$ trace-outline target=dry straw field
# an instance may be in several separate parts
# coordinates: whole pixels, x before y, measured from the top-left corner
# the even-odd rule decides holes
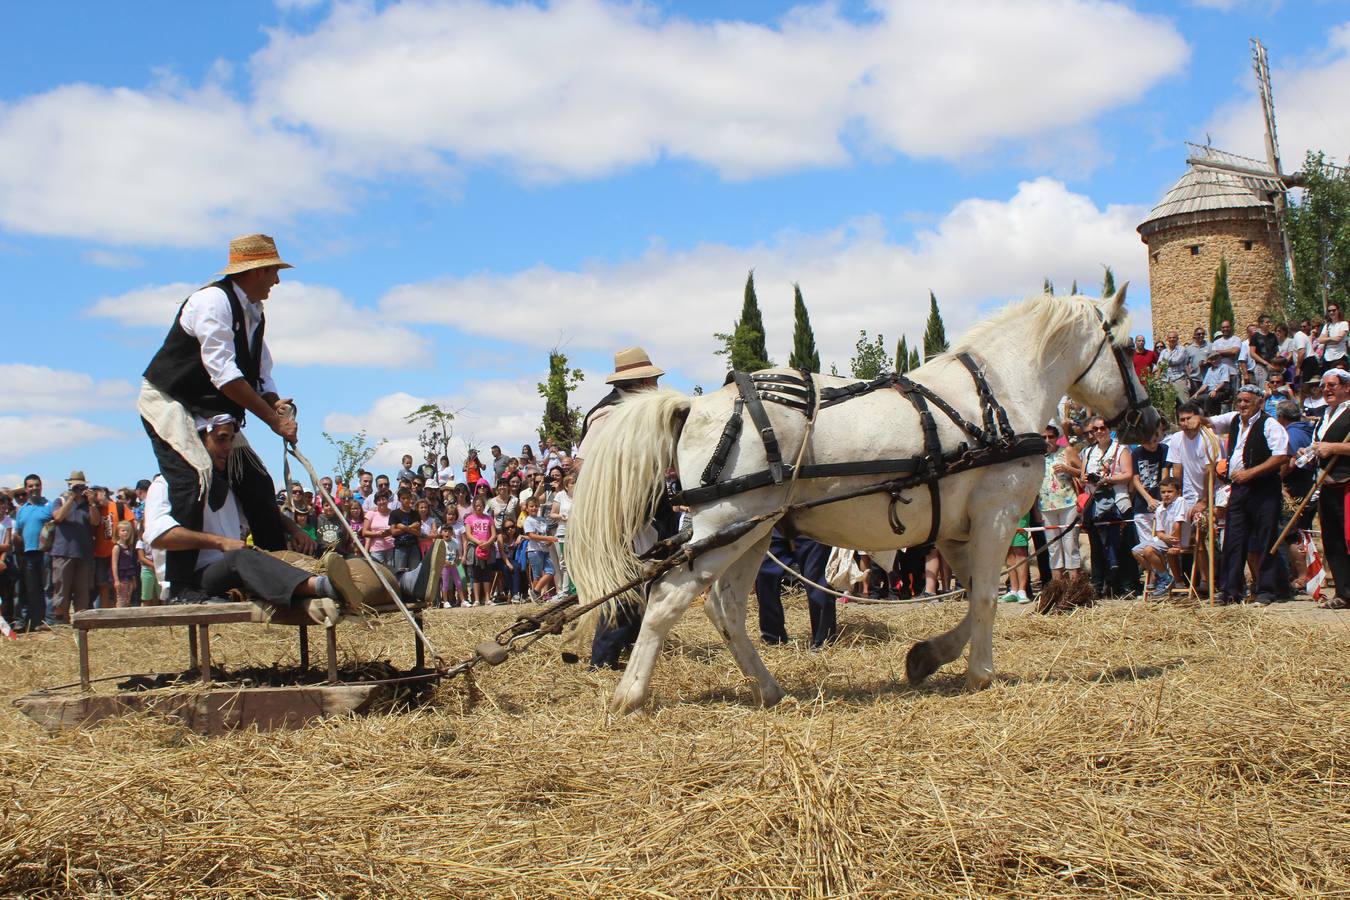
[[[756,709],[728,654],[700,614],[682,622],[658,667],[654,706],[649,716],[610,721],[604,707],[614,677],[565,666],[545,646],[479,677],[477,693],[448,683],[419,711],[327,723],[297,732],[204,739],[166,722],[126,720],[84,732],[45,735],[9,706],[0,713],[0,894],[13,895],[501,897],[980,895],[1300,895],[1350,892],[1350,629],[1251,609],[1188,610],[1137,603],[1047,617],[1001,612],[996,648],[1001,678],[985,693],[964,694],[959,667],[948,667],[917,691],[900,681],[909,642],[955,620],[962,607],[844,609],[845,644],[826,653],[770,647],[765,656],[792,696],[777,709]],[[11,695],[75,676],[74,641],[68,633],[0,647],[0,681]],[[106,674],[182,662],[182,634],[143,631],[95,634],[95,667]],[[232,667],[293,654],[291,629],[232,626],[213,643]],[[431,637],[454,659],[512,613],[452,611],[433,614]],[[408,664],[406,632],[392,620],[374,629],[343,627],[345,653]],[[805,616],[799,603],[788,625],[802,635]]]

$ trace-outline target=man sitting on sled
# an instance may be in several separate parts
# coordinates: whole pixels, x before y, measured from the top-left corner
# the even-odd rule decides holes
[[[291,563],[308,561],[306,557],[284,551],[269,553],[247,545],[242,538],[250,529],[226,472],[238,425],[230,415],[218,415],[206,422],[200,436],[214,466],[200,532],[184,527],[172,517],[168,487],[162,475],[155,478],[146,497],[145,539],[153,549],[164,551],[198,550],[193,582],[176,592],[178,602],[201,602],[211,598],[223,598],[235,590],[250,600],[281,608],[303,609],[316,624],[335,624],[345,614],[360,613],[365,607],[378,604],[384,592],[379,574],[368,562],[357,560],[348,561],[332,552],[303,568]],[[420,566],[395,577],[383,570],[405,601],[430,604],[434,597],[445,556],[444,542],[436,541]],[[274,507],[267,511],[281,521],[268,524],[287,530],[292,545],[304,553],[314,550],[314,541]]]

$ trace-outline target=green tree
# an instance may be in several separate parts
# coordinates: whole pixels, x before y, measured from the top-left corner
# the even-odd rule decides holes
[[[865,380],[873,380],[884,372],[894,371],[894,362],[886,352],[883,335],[878,334],[872,342],[868,340],[866,329],[860,331],[860,335],[855,347],[855,356],[849,361],[853,377]]]
[[[1285,319],[1292,322],[1321,315],[1327,302],[1339,303],[1343,310],[1350,301],[1350,170],[1328,165],[1322,153],[1309,152],[1303,167],[1306,183],[1298,203],[1288,206],[1285,222],[1296,276],[1292,283],[1286,278],[1283,285]]]
[[[388,442],[383,438],[376,443],[370,444],[365,430],[361,430],[350,438],[344,440],[336,438],[326,431],[322,432],[323,438],[334,448],[335,460],[333,474],[343,485],[350,485],[354,483],[357,471],[363,467],[381,446]]]
[[[1103,298],[1109,298],[1115,295],[1117,289],[1113,269],[1109,266],[1104,266],[1104,272],[1101,296]]]
[[[726,355],[730,369],[750,372],[772,367],[773,363],[767,356],[763,321],[759,308],[751,269],[745,287],[743,305],[740,318],[735,322],[731,333],[715,333],[715,338],[722,342],[723,348],[717,351],[718,355]]]
[[[545,382],[537,384],[537,391],[545,401],[545,408],[538,432],[541,438],[547,439],[551,446],[569,447],[574,445],[579,434],[580,408],[570,404],[570,394],[576,390],[585,377],[580,368],[568,368],[568,358],[556,347],[549,352],[549,373]]]
[[[425,454],[438,456],[442,455],[449,456],[449,445],[453,432],[453,422],[458,411],[448,409],[434,403],[426,403],[405,417],[405,421],[410,424],[420,424],[422,427],[417,438]]]
[[[1047,295],[1053,296],[1055,293],[1054,285],[1050,278],[1046,276],[1043,283],[1043,293]]]
[[[1215,275],[1215,279],[1210,308],[1210,335],[1218,333],[1220,323],[1224,321],[1232,321],[1234,315],[1229,291],[1226,258],[1221,256],[1220,263]]]
[[[1079,291],[1076,279],[1073,279],[1071,286],[1070,295],[1074,296],[1078,295]]]
[[[902,374],[912,371],[923,364],[917,347],[913,348],[908,347],[906,336],[902,336],[899,340],[895,358],[895,371]]]
[[[794,284],[794,317],[793,348],[789,358],[789,366],[795,369],[816,373],[820,373],[820,362],[809,317],[799,285]]]
[[[934,294],[930,289],[930,308],[923,339],[923,359],[928,360],[948,350],[948,343],[945,333],[945,326]]]

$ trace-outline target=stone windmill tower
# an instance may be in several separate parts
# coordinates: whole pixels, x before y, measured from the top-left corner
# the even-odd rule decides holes
[[[1195,326],[1209,327],[1209,305],[1220,260],[1227,260],[1229,287],[1238,333],[1261,313],[1279,311],[1281,278],[1293,270],[1283,225],[1287,189],[1301,184],[1299,174],[1281,174],[1266,52],[1260,42],[1253,39],[1253,59],[1264,112],[1267,159],[1265,163],[1209,147],[1190,144],[1189,170],[1165,195],[1137,229],[1148,250],[1153,337],[1160,341],[1170,329],[1177,328],[1184,342]]]

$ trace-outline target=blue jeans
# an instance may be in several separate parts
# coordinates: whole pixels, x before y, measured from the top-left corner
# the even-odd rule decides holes
[[[420,563],[422,558],[420,546],[414,542],[411,546],[403,547],[396,546],[393,552],[393,569],[396,573],[415,569]]]
[[[19,612],[24,615],[24,628],[31,631],[44,623],[47,617],[47,603],[45,591],[45,583],[47,571],[45,553],[40,550],[23,552],[20,559],[20,575],[19,586],[21,602]],[[20,623],[14,622],[15,627]]]
[[[549,552],[545,551],[532,550],[527,553],[531,580],[536,580],[547,574],[554,574]]]

